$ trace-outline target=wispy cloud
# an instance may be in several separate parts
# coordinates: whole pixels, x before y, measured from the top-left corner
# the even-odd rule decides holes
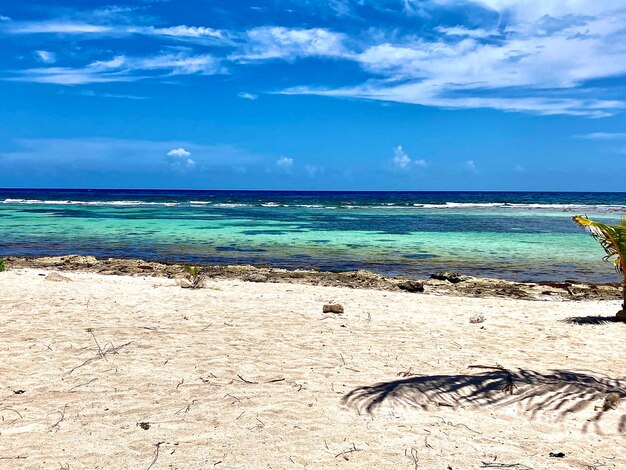
[[[487,37],[499,35],[499,32],[495,30],[491,30],[489,31],[481,28],[477,29],[470,29],[460,26],[455,26],[453,27],[436,27],[435,30],[448,36],[457,36],[475,38],[487,38]]]
[[[620,133],[598,132],[586,134],[580,135],[576,135],[575,137],[584,139],[595,140],[621,140],[626,139],[626,133]]]
[[[145,100],[149,97],[138,95],[124,94],[118,93],[96,92],[92,90],[85,90],[74,93],[79,96],[102,98],[126,99],[135,100]]]
[[[195,37],[193,38],[207,37],[221,39],[223,35],[222,31],[206,27],[198,27],[182,25],[177,26],[160,28],[151,28],[149,29],[153,34],[178,37]]]
[[[189,47],[184,50],[143,57],[120,52],[112,60],[93,61],[77,65],[18,70],[12,79],[68,85],[132,80],[169,75],[216,74],[265,62],[285,61],[292,64],[301,59],[328,58],[351,62],[361,69],[360,79],[346,86],[324,85],[305,77],[302,85],[281,90],[285,94],[308,94],[398,102],[453,109],[482,108],[547,115],[560,114],[598,118],[614,115],[626,107],[624,100],[590,85],[593,81],[626,76],[626,6],[622,0],[564,0],[559,2],[515,0],[389,0],[367,7],[386,13],[422,15],[431,29],[419,33],[401,26],[393,28],[375,27],[359,32],[353,29],[335,30],[325,27],[252,26],[242,30],[219,29],[204,25],[175,24],[162,26],[139,15],[134,7],[109,7],[42,21],[9,21],[0,31],[10,34],[56,34],[55,39],[65,40],[67,36],[113,36],[127,39],[140,35],[162,45],[165,40],[185,41]],[[307,0],[289,0],[290,5],[311,11],[324,11],[349,17],[365,5],[359,0],[334,0],[321,6]],[[451,24],[427,22],[437,8],[453,13],[446,17],[457,19]],[[240,98],[249,99],[255,95],[242,93]],[[121,59],[116,66],[105,66]]]
[[[294,60],[301,57],[339,57],[346,53],[343,43],[345,35],[320,28],[304,29],[292,29],[284,27],[259,27],[248,31],[240,51],[235,53],[231,56],[231,60],[260,60],[277,59]]]
[[[55,53],[44,50],[36,50],[35,54],[39,61],[40,61],[46,64],[51,64],[55,62],[56,62],[56,55]]]
[[[625,106],[621,100],[583,98],[587,81],[626,74],[626,49],[620,45],[626,43],[626,8],[618,2],[601,3],[584,0],[574,2],[534,2],[486,0],[470,2],[488,9],[511,14],[507,25],[496,32],[491,27],[472,29],[460,26],[435,28],[442,36],[431,39],[409,35],[365,47],[361,52],[343,55],[343,59],[355,61],[374,77],[358,86],[326,89],[318,86],[305,86],[288,89],[286,93],[318,94],[392,101],[450,108],[475,108],[480,107],[545,114],[563,114],[602,117],[614,114]],[[581,5],[581,10],[595,16],[580,16],[573,4]],[[464,2],[441,0],[434,3],[456,5]],[[498,35],[497,41],[489,40],[491,35]]]
[[[52,67],[28,69],[16,72],[17,76],[9,78],[13,80],[66,85],[77,85],[97,83],[133,81],[153,76],[155,72],[157,77],[195,74],[212,75],[226,73],[219,60],[210,55],[192,55],[184,51],[175,53],[162,53],[158,55],[146,57],[128,57],[121,55],[108,60],[93,62],[84,67],[73,68],[69,67]]]
[[[240,98],[253,101],[257,99],[258,99],[258,95],[247,92],[241,92],[236,95]]]
[[[16,23],[10,26],[8,31],[14,34],[48,34],[52,33],[57,34],[94,34],[111,33],[115,31],[115,28],[108,26],[85,23],[57,21],[26,22]]]

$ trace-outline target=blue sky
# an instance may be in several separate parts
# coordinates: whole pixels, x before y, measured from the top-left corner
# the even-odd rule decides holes
[[[96,0],[1,2],[0,8],[0,187],[41,187],[372,190],[626,190],[626,3],[622,0],[254,0],[120,0],[115,3]]]

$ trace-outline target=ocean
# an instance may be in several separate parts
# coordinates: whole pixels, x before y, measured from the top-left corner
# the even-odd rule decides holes
[[[75,254],[197,264],[252,264],[292,269],[347,270],[365,269],[384,274],[422,278],[438,271],[456,271],[464,274],[524,281],[556,281],[568,279],[599,283],[621,281],[610,264],[602,261],[603,252],[599,244],[571,221],[572,214],[585,214],[608,223],[617,223],[626,210],[626,193],[490,192],[341,192],[78,190],[0,189],[0,256],[41,256]]]

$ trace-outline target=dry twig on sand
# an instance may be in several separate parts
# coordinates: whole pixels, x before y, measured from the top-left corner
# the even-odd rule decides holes
[[[161,441],[163,442],[159,442],[154,446],[156,447],[153,459],[149,466],[148,465],[147,470],[149,470],[154,466],[158,459],[159,455],[159,452],[160,446],[165,442]]]
[[[417,449],[411,446],[410,451],[407,449],[405,449],[405,456],[411,459],[413,463],[415,470],[418,470],[418,466],[419,460]]]
[[[498,463],[494,462],[492,463],[486,462],[482,462],[480,469],[481,468],[496,468],[503,469],[508,468],[518,470],[533,470],[533,468],[520,463],[510,464]]]
[[[358,452],[362,451],[362,449],[358,449],[354,443],[353,443],[351,448],[345,451],[339,453],[335,455],[335,458],[342,457],[343,457],[345,461],[350,459],[346,456],[354,452]]]
[[[65,419],[65,414],[67,409],[67,405],[65,405],[62,411],[57,411],[56,414],[57,412],[60,416],[60,419],[54,424],[51,426],[50,430],[55,429],[56,429],[55,432],[57,432],[59,428],[60,423],[64,421]]]

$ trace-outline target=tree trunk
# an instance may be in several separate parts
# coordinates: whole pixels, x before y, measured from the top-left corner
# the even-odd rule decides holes
[[[626,322],[626,278],[623,284],[623,303],[622,308],[623,309],[618,312],[617,313],[617,319]]]

